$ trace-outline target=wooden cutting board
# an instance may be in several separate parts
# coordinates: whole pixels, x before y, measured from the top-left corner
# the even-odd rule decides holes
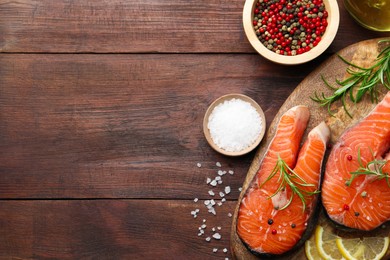
[[[340,103],[335,103],[332,109],[337,112],[334,117],[329,116],[326,107],[320,107],[319,104],[311,100],[315,92],[320,93],[331,94],[331,92],[321,79],[322,74],[330,83],[334,83],[336,79],[343,79],[347,76],[346,71],[348,65],[343,62],[336,54],[322,64],[299,84],[282,106],[272,122],[265,137],[260,145],[252,163],[249,169],[240,194],[233,218],[231,233],[231,248],[233,256],[237,259],[259,259],[248,251],[239,238],[236,232],[236,225],[238,209],[240,203],[251,181],[255,176],[265,152],[274,135],[276,126],[282,114],[292,107],[298,105],[305,105],[309,107],[311,115],[308,126],[304,135],[304,139],[308,132],[322,121],[325,121],[331,129],[331,143],[335,143],[343,131],[353,125],[370,112],[375,105],[367,97],[356,105],[348,103],[348,110],[353,116],[353,118],[348,117]],[[354,44],[340,51],[338,54],[355,64],[363,67],[367,67],[373,64],[382,46],[377,42],[381,39],[373,39]],[[295,253],[280,259],[305,259],[304,247]],[[390,233],[390,228],[380,230],[382,232]],[[382,92],[380,98],[386,93],[385,89],[381,87]]]

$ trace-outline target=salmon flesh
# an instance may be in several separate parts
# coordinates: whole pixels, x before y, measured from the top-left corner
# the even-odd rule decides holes
[[[320,189],[322,163],[330,135],[330,131],[327,125],[323,122],[311,130],[307,137],[305,142],[300,150],[300,144],[310,116],[309,109],[305,106],[295,106],[282,115],[273,138],[260,165],[259,169],[246,192],[239,206],[236,230],[239,237],[252,253],[261,256],[271,256],[282,255],[303,244],[305,235],[312,220],[318,204],[318,196],[316,192]],[[274,171],[279,158],[283,160],[288,166],[299,178],[291,178],[292,182],[297,185],[304,195],[304,203],[298,195],[292,191],[291,186],[286,185],[284,189],[279,189],[283,174],[280,170],[270,178],[270,174]],[[304,183],[309,185],[298,185]],[[314,193],[309,196],[309,192]]]
[[[333,221],[350,228],[369,231],[374,229],[390,219],[390,180],[387,178],[390,172],[390,156],[389,152],[390,144],[390,92],[388,92],[382,101],[367,116],[354,126],[343,133],[338,141],[333,147],[331,151],[327,162],[322,190],[322,201],[328,215]],[[370,174],[356,174],[356,172],[365,172],[364,169],[383,173],[382,175]],[[356,176],[352,180],[352,175]]]

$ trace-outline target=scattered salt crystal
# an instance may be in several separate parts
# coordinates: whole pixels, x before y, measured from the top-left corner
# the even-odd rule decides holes
[[[232,217],[232,213],[228,213],[228,217]]]
[[[206,219],[205,219],[202,220],[204,224],[206,221]]]
[[[226,174],[226,171],[219,170],[217,174],[220,176],[222,176]]]
[[[222,192],[219,192],[219,195],[221,198],[225,196],[226,195]]]
[[[220,180],[219,179],[218,184],[222,184],[222,180]]]
[[[200,168],[201,167],[201,163],[197,163],[197,167]]]
[[[216,106],[209,116],[208,125],[213,142],[219,147],[229,152],[240,151],[248,147],[255,142],[263,127],[261,118],[258,112],[250,103],[240,99],[233,98],[233,99],[224,101],[224,102]]]
[[[217,248],[213,248],[213,252],[215,253],[219,250]]]
[[[221,235],[219,233],[215,233],[215,235],[214,233],[212,237],[217,240],[220,240],[221,239]]]
[[[214,196],[216,194],[211,190],[209,190],[208,193],[210,196]]]
[[[241,192],[242,191],[242,187],[240,187],[237,189]]]
[[[229,260],[228,256],[227,258],[226,256],[225,260]]]
[[[216,231],[215,227],[213,227],[212,230],[214,233]]]
[[[205,239],[207,242],[211,241],[211,238],[210,237],[206,237]]]
[[[208,212],[214,214],[212,215],[216,215],[216,212],[214,208],[210,208],[208,211]]]
[[[198,198],[194,198],[194,202],[198,202]]]
[[[210,203],[213,207],[216,203],[214,199],[211,199],[210,202]]]
[[[230,175],[233,175],[234,173],[234,171],[232,170],[230,170],[228,171]]]
[[[229,194],[231,191],[231,190],[230,186],[226,186],[224,190],[225,192],[225,194]]]
[[[203,229],[205,229],[207,227],[206,224],[202,224],[201,227]]]
[[[211,178],[207,178],[206,181],[207,185],[208,184],[211,182]]]
[[[217,185],[217,181],[215,179],[211,181],[210,184],[212,186],[216,186]]]
[[[221,227],[219,226],[216,228],[219,230],[221,230]]]
[[[221,167],[222,166],[220,162],[216,162],[216,166],[219,167]]]
[[[224,204],[222,202],[218,202],[217,204],[218,206],[222,206]]]
[[[217,176],[216,175],[215,180],[218,181],[222,180],[221,176]]]
[[[227,248],[224,248],[223,251],[225,253],[227,253],[228,252]]]
[[[206,206],[210,204],[210,200],[205,200],[204,203]]]
[[[221,202],[225,202],[226,200],[226,198],[223,198],[222,197]]]

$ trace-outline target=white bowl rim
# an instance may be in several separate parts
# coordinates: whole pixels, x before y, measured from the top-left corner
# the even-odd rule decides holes
[[[258,0],[246,0],[244,5],[243,16],[243,24],[245,33],[250,43],[255,50],[264,57],[271,61],[281,64],[290,65],[301,64],[309,61],[317,57],[325,51],[330,45],[333,41],[336,35],[339,26],[340,18],[339,9],[337,0],[323,0],[326,10],[328,13],[328,17],[332,17],[329,22],[324,34],[321,40],[318,45],[313,48],[308,52],[301,54],[293,56],[285,56],[274,52],[268,49],[261,43],[256,34],[252,24],[253,16],[253,11],[255,4]]]

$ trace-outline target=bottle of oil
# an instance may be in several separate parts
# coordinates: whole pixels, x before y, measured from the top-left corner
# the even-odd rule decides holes
[[[345,7],[355,20],[365,27],[371,30],[380,31],[390,31],[390,0],[344,0]]]

